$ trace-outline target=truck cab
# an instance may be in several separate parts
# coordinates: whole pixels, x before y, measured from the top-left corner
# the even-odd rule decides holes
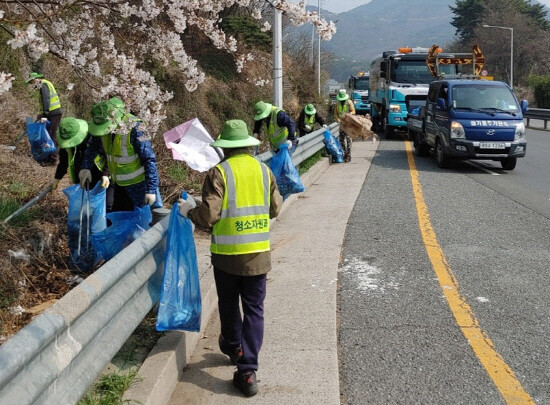
[[[425,155],[430,147],[434,150],[437,163],[441,167],[446,167],[452,159],[488,159],[500,161],[503,169],[513,171],[518,157],[524,157],[526,152],[525,127],[523,121],[523,113],[529,108],[526,99],[519,103],[509,86],[505,83],[498,81],[474,80],[460,80],[438,80],[430,84],[426,104],[420,114],[422,118],[422,125],[418,125],[418,120],[412,119],[409,128],[413,128],[415,147],[418,155]]]
[[[370,78],[368,73],[359,72],[358,74],[350,77],[348,81],[348,85],[351,91],[351,99],[354,104],[355,109],[357,114],[366,114],[371,112],[371,104],[369,100],[369,96]]]

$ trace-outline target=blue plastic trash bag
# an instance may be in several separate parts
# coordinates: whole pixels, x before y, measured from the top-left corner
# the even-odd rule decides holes
[[[41,162],[45,159],[52,153],[56,152],[56,147],[49,134],[46,127],[46,123],[36,122],[31,122],[27,121],[26,130],[31,148],[31,152],[33,157],[37,162]]]
[[[88,271],[100,261],[101,255],[95,250],[91,240],[94,235],[102,231],[106,228],[106,190],[98,182],[94,188],[89,193],[90,225],[90,241],[88,238],[87,207],[88,194],[85,190],[82,194],[82,189],[79,184],[73,185],[63,190],[69,201],[68,218],[67,222],[68,228],[68,241],[70,254],[69,261],[69,267],[83,272]],[[84,208],[82,212],[82,228],[80,234],[80,256],[78,247],[80,222],[80,216],[82,204],[84,204]]]
[[[202,307],[196,253],[191,221],[178,213],[178,203],[175,203],[172,208],[169,225],[162,286],[160,296],[156,327],[157,331],[173,330],[200,331]]]
[[[106,261],[111,259],[150,228],[150,224],[152,220],[151,210],[149,204],[141,208],[136,208],[132,211],[125,211],[111,212],[106,215],[107,221],[107,227],[102,231],[92,235],[92,244]]]
[[[334,163],[343,163],[343,151],[339,141],[337,137],[333,136],[330,131],[331,130],[326,129],[324,133],[324,138],[323,143],[324,141],[328,154],[331,156]]]
[[[305,188],[302,183],[298,172],[292,161],[288,151],[288,145],[284,144],[280,146],[279,151],[271,158],[270,167],[275,177],[280,194],[282,195],[284,200],[291,194],[303,192]]]

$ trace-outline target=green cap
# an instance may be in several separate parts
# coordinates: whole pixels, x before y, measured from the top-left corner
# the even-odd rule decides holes
[[[309,104],[305,106],[304,110],[305,114],[309,115],[313,115],[316,114],[316,110],[313,104]]]
[[[260,144],[259,140],[249,135],[247,126],[245,122],[241,120],[229,120],[224,123],[221,134],[218,136],[217,140],[210,144],[212,147],[231,148],[238,148],[251,146],[255,146]]]
[[[38,79],[40,79],[44,77],[43,74],[35,73],[37,72],[32,72],[29,76],[25,83],[28,84],[33,80]]]
[[[254,111],[254,120],[258,121],[259,120],[266,118],[270,113],[272,108],[272,104],[266,103],[262,101],[260,101],[255,104]]]
[[[86,137],[88,132],[88,125],[86,121],[72,117],[66,117],[61,120],[56,136],[57,142],[60,147],[65,149],[74,147],[82,143]]]
[[[89,132],[94,136],[103,136],[111,132],[118,127],[125,115],[124,102],[118,97],[111,98],[111,99],[97,103],[91,109],[91,118],[88,122]]]
[[[336,97],[338,101],[343,101],[348,99],[349,97],[345,89],[340,89]]]

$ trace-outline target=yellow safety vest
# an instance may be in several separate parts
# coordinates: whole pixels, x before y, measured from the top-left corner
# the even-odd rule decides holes
[[[268,135],[270,143],[276,148],[285,141],[288,136],[288,128],[284,127],[279,127],[277,123],[277,115],[283,109],[273,106],[272,108],[270,120],[266,125],[266,134]]]
[[[269,230],[270,226],[269,214],[270,204],[270,181],[269,170],[266,165],[247,154],[241,154],[229,158],[216,166],[223,176],[225,188],[220,219],[213,227],[210,249],[212,253],[224,255],[236,255],[263,252],[270,250]]]
[[[345,100],[342,104],[339,100],[337,103],[337,113],[339,118],[341,118],[348,110],[348,100]]]
[[[131,137],[131,130],[126,134],[108,134],[102,137],[103,145],[107,160],[107,164],[113,181],[118,185],[123,186],[127,186],[139,183],[145,181],[145,170],[130,141]],[[130,119],[137,120],[131,116],[129,117],[124,117],[123,121]]]
[[[313,127],[315,123],[315,114],[312,115],[304,114],[304,121],[305,125],[309,125],[313,130]]]
[[[43,112],[47,113],[51,113],[53,111],[61,108],[61,105],[59,97],[53,85],[50,81],[43,79],[42,78],[42,83],[46,84],[48,88],[50,97],[50,101],[49,110]],[[42,102],[41,98],[39,92],[39,96],[40,102]]]
[[[77,147],[71,148],[66,149],[68,156],[68,171],[72,184],[78,184],[80,181],[78,177],[78,174],[75,169],[74,163],[74,159],[76,148]],[[105,160],[102,155],[97,155],[94,160],[94,163],[101,173],[105,164]]]

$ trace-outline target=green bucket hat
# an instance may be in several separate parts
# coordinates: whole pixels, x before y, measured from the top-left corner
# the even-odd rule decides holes
[[[116,96],[111,99],[97,103],[91,109],[91,118],[88,122],[89,132],[94,136],[103,136],[113,131],[121,122],[125,114],[124,104],[122,100]]]
[[[218,136],[217,140],[210,144],[212,147],[231,148],[238,148],[251,146],[255,146],[260,144],[259,140],[249,135],[247,126],[245,122],[241,120],[229,120],[224,123],[221,134]]]
[[[59,128],[56,134],[57,143],[61,148],[65,149],[74,147],[82,143],[86,137],[88,132],[88,126],[87,122],[83,120],[71,117],[67,117],[62,119],[60,123]]]
[[[343,101],[348,99],[349,97],[345,89],[340,89],[336,97],[338,101]]]
[[[316,110],[313,104],[309,104],[305,106],[304,110],[305,114],[309,115],[313,115],[316,114]]]
[[[27,84],[28,85],[31,81],[36,79],[40,79],[44,77],[43,74],[35,73],[37,72],[32,72],[29,76],[25,82],[25,84]]]
[[[258,121],[263,119],[267,117],[270,113],[272,108],[272,104],[266,103],[262,101],[260,101],[255,104],[254,111],[254,120]]]

